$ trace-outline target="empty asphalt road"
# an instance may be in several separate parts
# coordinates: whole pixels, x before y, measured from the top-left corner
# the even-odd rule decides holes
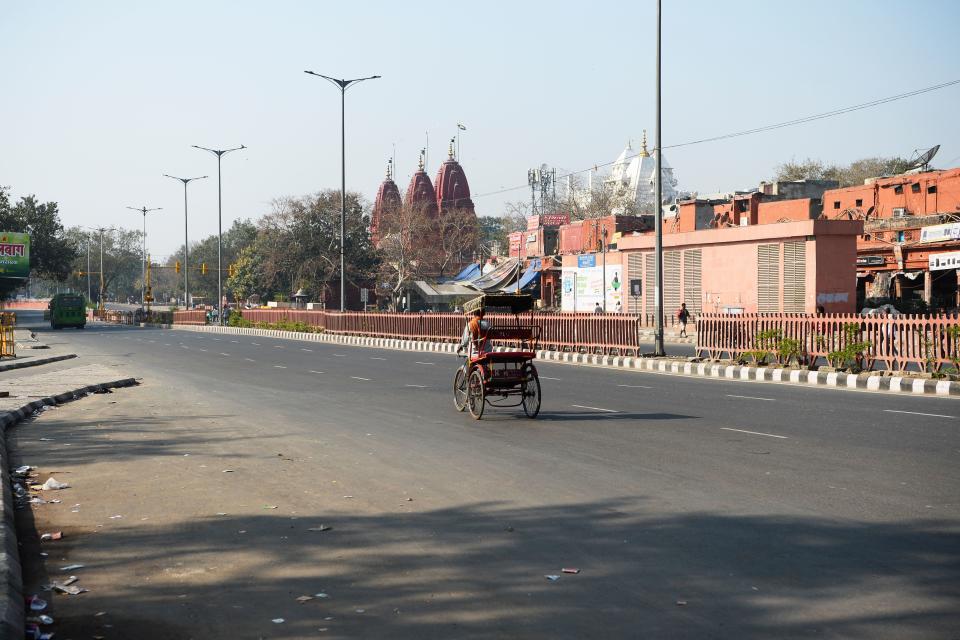
[[[450,355],[383,350],[258,337],[94,325],[83,331],[43,332],[42,339],[80,354],[79,359],[117,365],[143,378],[143,388],[114,394],[117,404],[98,408],[104,436],[110,432],[110,411],[125,412],[120,431],[137,420],[129,411],[140,404],[152,407],[149,436],[163,439],[163,446],[146,448],[121,437],[86,460],[75,451],[77,467],[116,460],[121,474],[162,461],[167,470],[140,490],[161,494],[203,472],[183,456],[212,456],[235,473],[191,484],[189,508],[126,526],[143,545],[161,544],[172,558],[203,548],[209,563],[236,568],[178,588],[147,587],[152,604],[187,593],[188,602],[220,584],[241,607],[196,611],[189,628],[221,637],[373,637],[768,638],[772,637],[955,638],[960,625],[960,407],[957,400],[700,379],[539,362],[544,399],[540,417],[530,421],[515,409],[489,409],[479,423],[453,409],[450,380],[459,361]],[[332,523],[335,530],[301,540],[285,536],[293,518]],[[330,591],[330,607],[290,606],[291,599],[309,590],[304,581]],[[184,613],[143,604],[145,614],[179,632]],[[194,510],[231,515],[199,524]],[[54,417],[67,428],[73,408],[60,408]],[[84,542],[111,551],[109,534]],[[269,622],[286,606],[283,624]]]

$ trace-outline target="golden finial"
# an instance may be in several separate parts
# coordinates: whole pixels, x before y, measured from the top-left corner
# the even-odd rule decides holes
[[[422,149],[420,153],[419,162],[419,170],[422,171],[424,170],[424,159],[425,149]]]
[[[392,179],[392,158],[389,158],[387,164],[386,175],[386,179],[389,179],[388,180]]]
[[[449,159],[454,159],[454,144],[455,138],[451,138],[449,144],[448,152],[449,156]]]
[[[644,128],[643,133],[641,147],[640,157],[649,157],[650,155],[647,148],[647,132]]]

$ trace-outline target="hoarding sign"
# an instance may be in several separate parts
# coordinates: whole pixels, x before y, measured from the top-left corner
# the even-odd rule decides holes
[[[606,273],[601,265],[582,268],[566,267],[562,268],[562,288],[561,311],[593,312],[596,306],[606,301],[606,311],[611,312],[622,311],[624,293],[621,278],[622,265],[617,264],[606,265]]]
[[[537,215],[527,217],[527,230],[529,231],[536,230],[540,225],[540,217],[541,216]]]
[[[929,259],[929,271],[952,269],[960,269],[960,252],[950,252],[946,253],[930,254]]]
[[[0,278],[29,278],[30,268],[29,250],[30,244],[30,237],[27,233],[7,232],[0,232]]]
[[[883,256],[861,256],[856,258],[856,266],[876,266],[883,265],[885,262]]]
[[[951,223],[949,224],[934,225],[921,228],[921,232],[920,243],[926,243],[941,242],[960,239],[960,223]]]
[[[541,216],[542,226],[559,226],[569,224],[570,220],[569,214],[549,214]]]
[[[587,268],[596,266],[596,254],[590,254],[588,255],[582,255],[578,256],[578,268]]]

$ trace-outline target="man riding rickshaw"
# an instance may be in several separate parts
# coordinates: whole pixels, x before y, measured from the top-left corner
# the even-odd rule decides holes
[[[529,321],[525,324],[521,323],[520,314],[531,311],[533,306],[532,297],[524,294],[484,294],[468,302],[463,309],[472,315],[465,327],[457,353],[467,350],[464,365],[457,370],[454,381],[454,396],[456,409],[462,411],[467,408],[475,419],[481,419],[486,404],[499,407],[522,406],[527,417],[536,417],[540,408],[540,386],[538,374],[533,363],[539,331]],[[497,317],[494,323],[485,319],[487,309],[502,309],[513,314],[512,323],[507,316]]]

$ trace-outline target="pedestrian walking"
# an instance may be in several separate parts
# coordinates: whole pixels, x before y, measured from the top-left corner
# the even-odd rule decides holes
[[[687,333],[686,329],[690,314],[686,307],[686,303],[681,303],[681,306],[677,312],[677,317],[681,324],[681,328],[680,337],[687,337]]]
[[[594,311],[595,314],[602,314],[603,310],[599,302],[597,302]]]

